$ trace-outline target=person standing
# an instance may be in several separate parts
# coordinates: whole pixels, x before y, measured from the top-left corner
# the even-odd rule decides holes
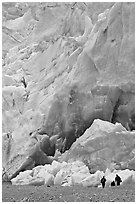
[[[116,174],[115,181],[117,184],[118,187],[122,181],[120,177],[120,176],[117,175],[119,174]]]
[[[111,186],[115,186],[115,181],[112,181],[111,184]]]
[[[105,185],[106,179],[104,175],[101,180],[102,186],[104,189]]]

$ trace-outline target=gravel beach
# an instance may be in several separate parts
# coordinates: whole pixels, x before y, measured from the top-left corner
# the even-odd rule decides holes
[[[71,187],[53,186],[49,187],[43,186],[14,186],[9,183],[3,183],[2,186],[2,202],[135,202],[135,186],[134,184],[130,184],[117,187],[118,186],[112,187],[108,187],[103,189],[101,188],[89,187],[75,186]]]

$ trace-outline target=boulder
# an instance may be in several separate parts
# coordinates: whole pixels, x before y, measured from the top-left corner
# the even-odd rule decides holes
[[[65,163],[61,163],[54,160],[51,165],[44,165],[47,171],[55,177],[56,175],[60,170],[64,164]]]
[[[82,185],[85,187],[98,187],[99,184],[100,186],[100,179],[97,178],[96,175],[90,175],[90,176],[82,180]]]
[[[54,176],[46,171],[46,167],[45,169],[44,166],[39,166],[34,168],[32,169],[34,170],[23,171],[25,172],[20,172],[19,175],[12,179],[11,178],[12,185],[33,185],[37,186],[44,185],[48,186],[53,185],[54,181]]]
[[[73,144],[66,154],[62,155],[60,159],[61,162],[61,160],[69,162],[73,162],[77,160],[80,160],[84,162],[89,168],[91,173],[93,173],[97,171],[98,170],[105,171],[107,167],[108,168],[113,167],[114,163],[123,162],[123,161],[128,164],[130,160],[134,158],[133,152],[135,145],[135,136],[134,132],[130,132],[125,129],[121,124],[117,123],[115,124],[97,119],[98,120],[94,120],[94,122],[89,129],[87,129],[83,135],[79,138]]]
[[[45,179],[43,178],[35,177],[37,178],[31,179],[28,183],[28,184],[24,182],[26,181],[24,181],[23,185],[29,185],[36,186],[40,186],[45,184]]]
[[[52,150],[52,147],[50,145],[50,140],[48,136],[46,136],[40,141],[38,141],[34,138],[28,137],[26,141],[23,141],[20,145],[24,144],[26,151],[24,154],[22,151],[17,140],[17,143],[16,140],[12,139],[12,137],[7,137],[7,135],[4,136],[6,137],[5,140],[3,142],[3,164],[5,171],[5,173],[8,179],[9,180],[15,177],[19,174],[19,172],[31,169],[36,166],[40,165],[51,164],[54,159],[56,160],[58,156],[58,153],[55,154],[55,159],[53,151],[55,152],[55,148],[54,145]],[[56,172],[56,169],[55,171],[54,168],[52,170]],[[17,153],[16,151],[18,151],[18,155]],[[18,138],[17,138],[18,140],[20,139]],[[4,161],[7,160],[7,162]],[[56,163],[52,164],[55,165],[55,164]]]
[[[77,184],[82,185],[83,184],[84,186],[83,181],[83,180],[88,179],[89,175],[90,174],[86,174],[79,172],[75,172],[77,173],[73,173],[72,177],[71,175],[72,179],[72,184],[75,185],[79,185]]]
[[[31,175],[26,175],[26,171],[25,173],[23,172],[22,172],[15,178],[11,179],[12,186],[13,185],[30,185],[39,186],[44,185],[45,181],[45,179],[41,177],[33,177],[31,173]]]
[[[132,184],[136,181],[133,180],[133,176],[132,175],[130,176],[126,179],[123,181],[121,185],[125,185]]]
[[[53,185],[54,181],[54,176],[51,174],[47,172],[45,168],[41,168],[36,175],[35,169],[34,171],[34,175],[35,177],[44,178],[45,182],[44,180],[44,185],[49,186],[49,185]]]
[[[54,180],[54,185],[59,185],[63,184],[63,182],[66,178],[66,182],[67,184],[68,172],[64,170],[60,170],[57,174]],[[65,183],[65,182],[64,181],[64,183]]]
[[[84,163],[80,161],[75,161],[77,162],[70,163],[66,163],[66,165],[62,166],[60,170],[56,175],[54,180],[54,184],[57,185],[61,185],[65,186],[67,185],[71,186],[69,185],[74,185],[81,184],[81,181],[86,178],[86,177],[90,175],[88,168],[89,167],[86,167]]]

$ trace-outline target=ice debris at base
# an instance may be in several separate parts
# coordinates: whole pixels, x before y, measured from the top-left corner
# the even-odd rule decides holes
[[[115,179],[115,175],[117,174],[121,177],[122,181],[122,184],[126,184],[130,182],[135,182],[135,171],[127,169],[125,170],[113,170],[112,173],[110,169],[106,169],[105,173],[102,171],[97,170],[94,174],[90,174],[88,167],[82,162],[81,161],[77,161],[70,163],[68,163],[64,162],[60,163],[56,161],[53,161],[51,165],[38,166],[32,169],[33,170],[29,170],[22,172],[20,172],[20,174],[11,180],[13,186],[14,185],[33,185],[37,186],[46,185],[46,186],[57,185],[66,186],[81,185],[85,187],[92,187],[90,186],[97,187],[101,187],[100,182],[101,178],[105,175],[107,182],[106,181],[106,186],[110,186],[111,182]]]

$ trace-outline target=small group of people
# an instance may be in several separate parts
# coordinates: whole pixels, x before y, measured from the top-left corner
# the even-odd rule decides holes
[[[122,181],[121,177],[117,174],[116,173],[115,181],[113,181],[111,182],[111,186],[115,186],[115,185],[119,186]],[[104,175],[101,180],[102,187],[104,188],[105,187],[106,179]]]

